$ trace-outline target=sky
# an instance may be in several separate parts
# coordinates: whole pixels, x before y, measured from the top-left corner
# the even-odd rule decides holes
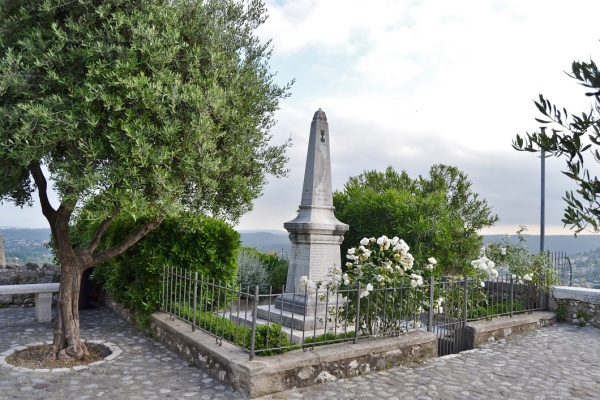
[[[598,0],[549,1],[381,0],[265,0],[269,18],[256,32],[263,41],[271,39],[273,51],[269,64],[275,74],[274,81],[282,85],[295,79],[290,97],[281,101],[272,132],[272,144],[281,144],[290,136],[293,143],[288,152],[288,178],[270,178],[262,196],[255,201],[253,211],[241,218],[236,230],[283,230],[283,223],[294,219],[300,201],[311,119],[319,107],[326,113],[329,125],[333,190],[342,190],[349,178],[368,170],[384,171],[389,165],[414,177],[427,174],[432,164],[454,165],[469,176],[473,191],[486,200],[500,219],[494,227],[483,230],[481,234],[513,234],[524,224],[529,234],[538,234],[540,222],[540,160],[537,154],[518,152],[510,146],[516,135],[536,131],[540,125],[533,119],[539,116],[533,102],[541,92],[553,102],[576,114],[589,110],[590,103],[582,87],[565,74],[574,60],[600,60],[600,32],[597,21],[600,5]],[[566,192],[577,189],[561,172],[565,167],[565,160],[550,158],[546,160],[545,234],[573,234],[561,221],[565,204],[562,198]],[[47,227],[38,205],[22,210],[11,204],[0,205],[0,226]]]

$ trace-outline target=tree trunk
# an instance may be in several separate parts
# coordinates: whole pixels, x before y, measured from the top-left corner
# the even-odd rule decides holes
[[[89,356],[89,352],[87,348],[80,338],[79,313],[79,296],[82,274],[86,268],[82,268],[76,257],[66,257],[70,260],[61,260],[60,285],[56,319],[55,323],[54,336],[52,351],[48,356],[54,359],[65,359],[78,360]]]

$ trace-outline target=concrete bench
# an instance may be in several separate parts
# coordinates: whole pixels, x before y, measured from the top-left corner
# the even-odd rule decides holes
[[[59,283],[44,283],[42,284],[28,284],[6,285],[0,285],[0,295],[27,294],[31,293],[35,295],[35,320],[38,322],[50,322],[52,319],[51,307],[52,303],[52,294],[59,291]]]

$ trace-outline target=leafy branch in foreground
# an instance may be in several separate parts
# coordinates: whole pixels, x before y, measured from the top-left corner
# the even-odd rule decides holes
[[[527,133],[523,136],[517,135],[512,144],[513,148],[519,151],[537,152],[543,149],[548,155],[566,159],[566,169],[562,172],[577,184],[578,189],[574,192],[568,190],[563,198],[567,204],[562,222],[574,229],[576,234],[588,228],[598,233],[600,226],[600,182],[587,166],[586,161],[600,162],[600,152],[598,147],[600,143],[600,74],[594,60],[588,62],[573,61],[571,71],[568,75],[589,91],[584,94],[592,99],[590,110],[579,115],[569,114],[565,108],[558,107],[547,99],[541,94],[535,104],[542,117],[534,119],[543,125],[538,132]]]

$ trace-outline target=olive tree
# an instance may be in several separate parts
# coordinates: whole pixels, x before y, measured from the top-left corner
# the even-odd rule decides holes
[[[498,219],[485,199],[481,199],[478,194],[471,190],[472,183],[468,180],[468,176],[453,166],[435,165],[430,168],[429,176],[412,178],[403,170],[400,174],[390,166],[385,172],[366,171],[356,177],[351,177],[345,185],[343,191],[335,191],[333,198],[337,218],[350,226],[349,231],[345,234],[342,249],[345,255],[348,248],[353,247],[364,237],[397,236],[409,245],[416,263],[426,263],[429,256],[437,259],[436,273],[463,273],[477,255],[482,244],[482,238],[478,233],[480,229],[493,225]]]
[[[266,11],[261,0],[67,0],[0,0],[0,202],[12,202],[17,206],[31,205],[37,195],[51,230],[55,254],[61,265],[61,280],[52,354],[54,358],[82,358],[88,352],[79,335],[78,295],[82,272],[124,252],[160,224],[164,218],[185,211],[204,213],[233,222],[251,208],[253,199],[260,195],[268,175],[284,176],[288,142],[273,146],[269,132],[280,100],[288,96],[290,84],[276,85],[268,64],[271,53],[270,43],[261,43],[254,31],[265,21]],[[118,243],[104,250],[99,243],[113,220],[121,215],[143,219]],[[87,244],[73,245],[68,227],[82,218],[98,226]],[[52,189],[58,196],[59,204],[50,202]]]
[[[590,174],[589,169],[584,164],[586,157],[591,157],[593,162],[600,163],[600,74],[594,60],[587,62],[573,61],[570,76],[589,91],[585,94],[592,99],[589,111],[584,111],[580,115],[569,114],[565,108],[558,107],[540,94],[539,99],[535,104],[542,117],[535,120],[543,125],[539,132],[527,133],[523,136],[517,135],[512,145],[515,149],[520,151],[537,152],[544,149],[546,156],[552,156],[566,159],[566,170],[562,172],[575,182],[578,188],[575,194],[571,191],[565,193],[566,208],[562,221],[565,225],[569,225],[574,229],[576,234],[588,228],[596,232],[600,231],[600,182],[594,173]]]

